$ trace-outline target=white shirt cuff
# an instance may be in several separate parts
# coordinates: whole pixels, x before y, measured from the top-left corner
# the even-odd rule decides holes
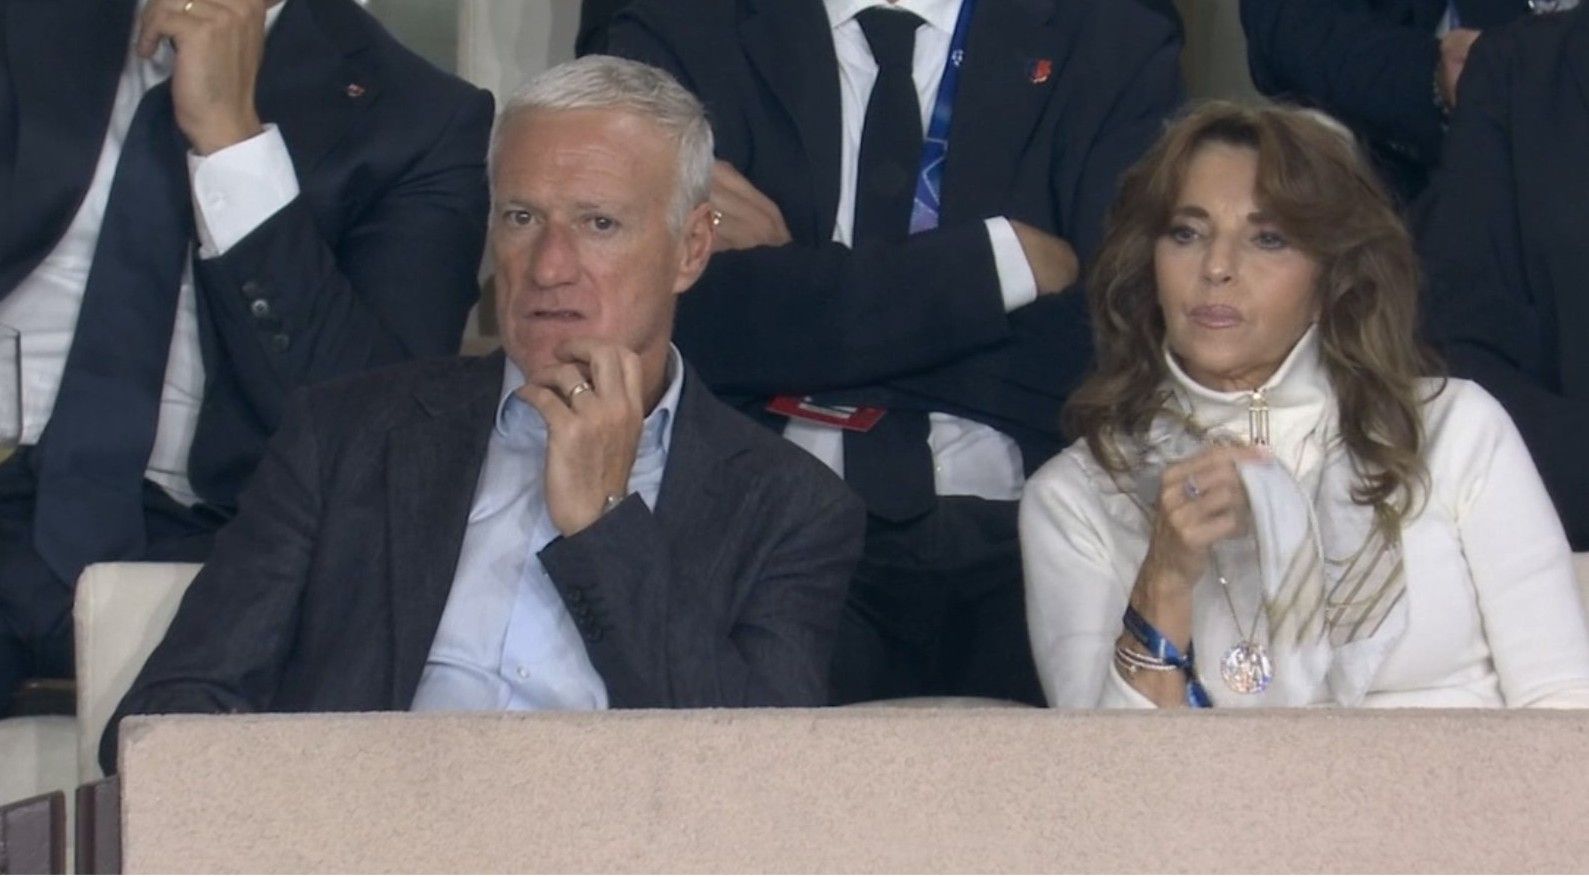
[[[214,258],[224,254],[298,196],[300,189],[287,147],[275,124],[266,124],[261,134],[205,156],[189,153],[187,157],[201,258]]]
[[[993,217],[985,221],[994,257],[1005,312],[1008,313],[1032,302],[1037,296],[1036,280],[1013,228],[1005,217]]]

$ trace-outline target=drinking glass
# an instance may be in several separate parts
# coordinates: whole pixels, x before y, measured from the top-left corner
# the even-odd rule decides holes
[[[20,442],[22,429],[21,367],[20,334],[14,329],[0,324],[0,464],[4,464],[16,450]]]

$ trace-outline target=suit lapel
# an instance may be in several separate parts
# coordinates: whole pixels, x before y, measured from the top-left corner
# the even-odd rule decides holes
[[[738,488],[734,468],[727,464],[742,451],[742,445],[727,438],[737,433],[732,424],[723,422],[731,411],[706,391],[699,376],[687,367],[666,467],[658,495],[657,518],[675,551],[673,556],[681,575],[676,578],[676,588],[704,588],[720,580],[714,573],[727,540],[723,539],[725,523],[734,521],[746,493]],[[702,594],[709,606],[711,595]]]
[[[950,147],[944,174],[943,210],[945,220],[999,213],[1017,168],[1056,83],[1064,73],[1068,45],[1076,30],[1074,15],[1061,22],[1053,0],[981,0],[974,13],[951,124]]]
[[[364,31],[349,19],[360,14],[347,0],[288,0],[269,36],[256,93],[260,114],[265,121],[277,123],[301,176],[316,165],[321,157],[344,136],[359,116],[378,96],[380,83],[356,62],[357,53],[363,48]]]
[[[17,115],[15,163],[0,233],[0,298],[8,294],[47,254],[75,214],[90,183],[109,122],[110,112],[130,45],[135,0],[7,0],[4,35],[10,78]]]
[[[499,354],[471,362],[462,376],[454,375],[417,388],[415,397],[423,413],[413,421],[393,430],[388,437],[386,469],[393,641],[392,707],[405,710],[410,704],[449,595],[492,425],[502,376],[503,357]]]
[[[800,139],[814,202],[814,215],[807,218],[807,232],[814,241],[831,238],[840,184],[841,116],[837,60],[827,19],[819,0],[752,0],[750,13],[739,22],[741,43],[751,62],[792,122]]]

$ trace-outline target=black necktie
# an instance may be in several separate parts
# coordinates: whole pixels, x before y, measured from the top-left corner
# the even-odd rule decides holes
[[[169,84],[146,92],[131,122],[115,172],[57,398],[40,442],[34,542],[42,557],[70,585],[86,563],[136,558],[145,547],[141,481],[153,446],[180,285],[192,237],[192,215],[183,144],[174,119]]]
[[[924,21],[913,13],[876,6],[856,15],[879,69],[868,101],[859,151],[853,245],[902,242],[909,234],[909,224],[923,142],[921,115],[913,75],[915,31]],[[929,424],[927,413],[895,406],[868,432],[844,432],[845,476],[875,515],[892,520],[907,520],[929,511],[935,498],[933,462],[928,444]],[[911,307],[911,302],[898,302],[898,307]]]

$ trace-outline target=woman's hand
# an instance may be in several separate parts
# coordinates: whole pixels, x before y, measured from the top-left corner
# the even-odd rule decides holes
[[[1268,451],[1250,446],[1215,446],[1165,468],[1159,493],[1156,520],[1144,566],[1145,571],[1151,565],[1155,570],[1189,589],[1206,571],[1211,548],[1218,541],[1244,534],[1250,526],[1250,509],[1238,469],[1238,464],[1268,459]]]
[[[1248,446],[1215,446],[1165,468],[1150,543],[1130,597],[1130,603],[1149,624],[1185,655],[1191,642],[1192,590],[1207,568],[1213,543],[1245,533],[1250,526],[1250,508],[1237,468],[1240,463],[1269,459],[1267,450]],[[1179,672],[1125,672],[1130,684],[1160,707],[1186,706],[1186,677]],[[1118,644],[1134,651],[1145,651],[1129,632],[1122,631]]]

